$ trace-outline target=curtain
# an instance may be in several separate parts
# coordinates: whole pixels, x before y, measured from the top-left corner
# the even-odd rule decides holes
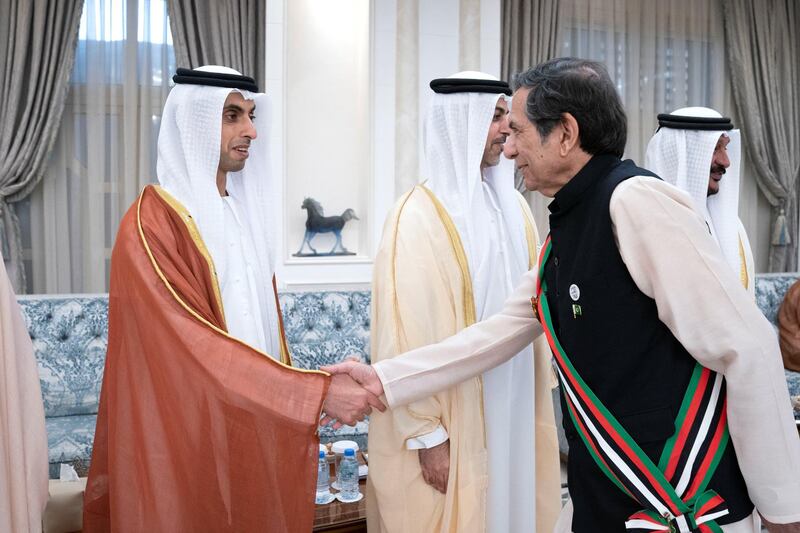
[[[723,111],[726,77],[724,32],[722,27],[720,0],[562,0],[564,9],[561,50],[560,55],[582,57],[604,62],[616,84],[628,117],[628,141],[625,155],[643,164],[647,143],[657,128],[657,114],[688,106],[707,106]]]
[[[800,4],[795,0],[771,0],[763,2],[748,0],[724,0],[723,14],[728,56],[733,82],[733,94],[735,105],[742,122],[741,130],[745,152],[754,163],[755,180],[772,207],[771,224],[772,230],[768,267],[771,272],[796,271],[798,267],[798,228],[800,224],[798,213],[798,179],[800,175],[800,37]]]
[[[510,81],[513,75],[549,59],[559,56],[561,42],[559,38],[561,5],[561,0],[503,0],[501,4],[501,40],[501,78]],[[547,206],[551,200],[538,193],[526,190],[521,174],[517,172],[515,182],[517,189],[521,192],[528,202],[541,235],[546,235],[549,227]]]
[[[512,75],[544,61],[559,56],[559,14],[560,0],[503,0],[501,4],[502,36],[501,78],[509,81]]]
[[[111,251],[119,222],[144,185],[155,181],[156,142],[162,108],[167,95],[175,63],[164,0],[85,0],[76,55],[62,122],[43,181],[32,195],[29,206],[20,217],[24,221],[23,244],[32,274],[28,289],[37,293],[107,292]]]
[[[265,54],[266,0],[168,0],[171,26],[175,42],[175,51],[179,67],[195,68],[207,64],[225,65],[255,79],[261,91],[265,91]]]
[[[23,258],[19,221],[13,204],[26,198],[41,180],[62,115],[66,91],[75,53],[75,45],[82,4],[82,0],[67,0],[56,2],[44,0],[13,0],[2,2],[0,9],[0,111],[0,242],[9,277],[16,292],[24,292],[27,286]]]

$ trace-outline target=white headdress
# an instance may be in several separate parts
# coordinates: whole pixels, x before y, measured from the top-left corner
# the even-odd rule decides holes
[[[480,168],[488,133],[498,100],[504,97],[500,90],[489,92],[459,92],[463,90],[482,90],[481,85],[509,86],[489,75],[477,72],[462,72],[444,79],[434,81],[444,93],[433,94],[423,126],[423,139],[427,185],[443,204],[456,226],[467,256],[471,275],[477,316],[479,320],[483,318],[489,277],[495,274],[497,258],[491,257],[489,241],[492,237],[489,228],[490,212],[482,188],[484,182],[492,189],[499,203],[511,244],[513,276],[517,279],[528,269],[528,258],[524,221],[517,192],[514,187],[513,163],[502,156],[498,165],[485,169],[482,176]],[[452,91],[441,89],[445,85],[454,85]]]
[[[724,256],[736,273],[740,271],[738,200],[739,189],[741,147],[739,130],[731,129],[730,121],[714,110],[702,107],[690,107],[676,110],[667,115],[659,115],[660,127],[648,144],[644,166],[669,183],[687,192],[692,198],[698,211],[703,214],[711,232],[719,244]],[[722,133],[731,137],[726,151],[731,164],[719,183],[719,192],[711,196],[707,195],[711,164],[715,147]]]
[[[256,102],[254,122],[258,136],[251,142],[248,159],[242,171],[227,173],[227,191],[243,212],[243,224],[247,224],[254,242],[259,281],[270,285],[267,294],[271,293],[271,282],[275,269],[274,230],[276,226],[278,209],[277,182],[271,178],[266,139],[269,128],[270,99],[264,94],[236,88],[196,84],[178,84],[171,90],[164,107],[158,141],[157,177],[161,186],[189,210],[211,255],[219,278],[224,279],[226,266],[224,205],[216,184],[216,176],[220,155],[222,113],[225,100],[232,91],[238,92],[246,99]],[[236,71],[227,67],[206,66],[191,71],[233,76],[242,76]]]

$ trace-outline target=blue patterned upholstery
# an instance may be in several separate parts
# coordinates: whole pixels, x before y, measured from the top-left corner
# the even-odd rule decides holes
[[[59,462],[72,463],[80,474],[85,475],[90,458],[107,344],[108,295],[82,295],[55,297],[31,295],[18,297],[37,358],[46,416],[51,476],[57,476]],[[280,297],[288,343],[292,352],[294,365],[300,368],[313,369],[354,355],[369,363],[370,295],[369,291],[341,291],[337,292],[284,292]],[[757,276],[756,297],[758,305],[775,326],[777,311],[787,289],[797,278],[797,274],[769,274]],[[367,443],[368,420],[353,427],[344,427],[334,431],[327,427],[320,430],[321,442],[344,439],[355,440],[365,450]],[[800,396],[800,374],[787,371],[787,380],[792,396]],[[800,410],[795,415],[800,419]]]
[[[761,274],[757,276],[755,285],[756,301],[759,307],[776,329],[778,328],[777,314],[784,297],[790,286],[798,280],[798,273],[775,273],[773,274]],[[800,373],[785,370],[786,377],[790,395],[800,401]],[[800,403],[795,410],[795,418],[800,421]]]
[[[38,362],[45,412],[48,417],[76,415],[97,413],[107,342],[108,316],[108,304],[107,295],[97,296],[81,296],[61,298],[42,298],[20,297],[19,301]]]
[[[756,276],[755,293],[756,301],[759,307],[769,321],[777,328],[778,325],[777,318],[778,311],[785,295],[789,288],[798,278],[799,273],[774,273],[772,274],[760,274]]]
[[[370,300],[370,293],[366,291],[355,291],[351,292],[312,292],[280,293],[280,299],[286,336],[291,349],[294,366],[306,369],[316,369],[323,365],[338,361],[348,356],[358,356],[361,361],[369,362]]]
[[[108,300],[106,295],[57,297],[37,296],[20,296],[18,300],[31,338],[38,364],[47,427],[51,478],[58,475],[58,463],[65,462],[73,464],[80,473],[85,475],[91,453],[107,344],[108,316]]]

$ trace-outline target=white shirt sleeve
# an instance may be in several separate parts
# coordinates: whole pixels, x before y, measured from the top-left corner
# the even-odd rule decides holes
[[[448,440],[449,436],[444,427],[440,424],[431,432],[412,438],[406,440],[406,449],[410,450],[427,449],[432,448],[441,444]]]
[[[731,437],[750,497],[763,517],[775,523],[800,522],[800,441],[793,417],[776,334],[728,264],[707,230],[702,217],[693,210],[691,199],[683,192],[658,179],[647,177],[633,177],[619,185],[611,197],[610,213],[620,253],[635,283],[642,292],[655,300],[660,318],[689,353],[703,365],[725,376],[727,385],[728,418]]]
[[[529,270],[522,278],[500,312],[487,319],[462,330],[455,335],[439,343],[414,349],[399,356],[374,363],[374,367],[382,383],[388,404],[393,408],[430,396],[478,375],[505,362],[518,353],[542,332],[541,325],[534,318],[531,302],[535,289],[536,274]]]

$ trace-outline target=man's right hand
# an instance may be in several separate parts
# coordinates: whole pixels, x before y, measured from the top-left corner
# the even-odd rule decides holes
[[[349,359],[336,364],[323,366],[319,369],[334,375],[343,374],[347,374],[376,397],[380,397],[384,392],[382,384],[377,373],[372,366],[357,361],[352,359]]]
[[[447,440],[445,442],[431,448],[418,450],[419,456],[419,460],[424,480],[435,489],[442,493],[446,493],[449,475],[450,457],[449,449],[451,441]]]
[[[371,412],[373,406],[383,412],[387,408],[376,396],[364,388],[347,374],[343,373],[331,376],[331,383],[323,407],[326,416],[346,425],[354,425],[362,419]]]

